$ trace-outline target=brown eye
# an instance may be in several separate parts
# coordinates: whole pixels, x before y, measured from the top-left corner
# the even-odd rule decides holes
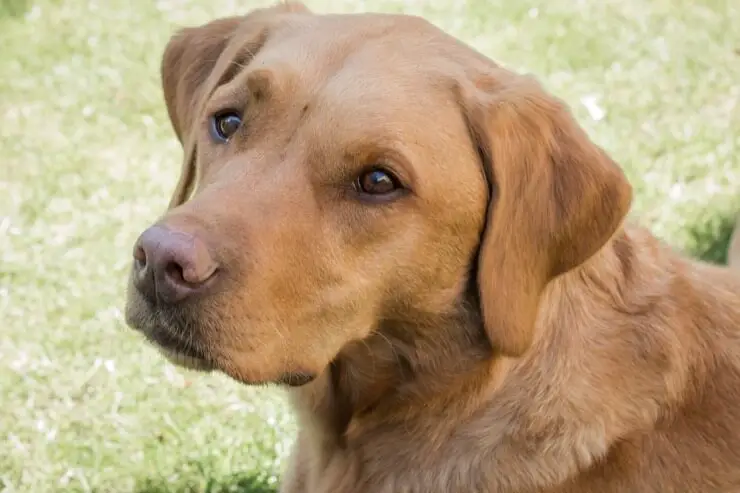
[[[214,115],[211,119],[211,133],[214,139],[225,142],[239,129],[242,123],[241,117],[237,112],[231,111],[226,111]]]
[[[357,182],[357,188],[362,193],[375,196],[380,195],[386,195],[402,188],[397,178],[390,173],[381,169],[374,169],[360,175]]]

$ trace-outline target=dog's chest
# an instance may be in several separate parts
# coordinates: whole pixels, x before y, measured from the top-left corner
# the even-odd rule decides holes
[[[531,454],[499,445],[500,460],[482,450],[474,450],[470,443],[461,446],[450,441],[440,447],[421,440],[402,439],[399,435],[394,442],[370,442],[371,446],[356,448],[330,447],[324,450],[299,442],[288,477],[280,493],[621,493],[627,491],[639,491],[643,493],[699,493],[740,491],[740,470],[737,466],[740,456],[737,452],[721,453],[716,448],[705,448],[699,456],[695,446],[681,444],[680,437],[665,431],[650,438],[640,437],[625,441],[603,460],[568,475],[562,475],[562,466],[569,457],[563,453],[560,460],[543,460],[544,453]],[[689,443],[700,443],[695,439]]]
[[[456,454],[440,449],[427,448],[422,444],[399,440],[393,447],[386,446],[351,449],[334,449],[322,458],[305,450],[297,452],[288,475],[289,479],[283,486],[281,493],[468,493],[472,491],[488,491],[482,479],[477,477],[474,457],[467,454]]]

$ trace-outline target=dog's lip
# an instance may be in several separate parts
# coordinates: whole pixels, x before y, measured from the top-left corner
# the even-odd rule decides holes
[[[162,327],[144,327],[137,325],[132,325],[132,328],[143,335],[151,345],[155,347],[166,359],[175,365],[188,369],[204,371],[212,371],[215,367],[214,363],[195,347],[191,344],[187,344],[171,333],[169,330]]]
[[[204,354],[191,344],[186,344],[178,338],[167,331],[161,329],[145,335],[151,342],[167,360],[176,365],[184,368],[202,371],[210,371],[214,369],[214,364]]]
[[[285,385],[289,387],[300,387],[307,384],[311,382],[316,379],[316,374],[302,371],[295,371],[289,372],[283,374],[275,383]]]

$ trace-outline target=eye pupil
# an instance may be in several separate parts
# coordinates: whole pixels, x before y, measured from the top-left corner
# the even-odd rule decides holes
[[[236,112],[226,112],[214,116],[213,120],[214,124],[213,126],[217,137],[221,140],[227,140],[238,130],[242,123],[241,118]]]
[[[390,193],[399,187],[395,178],[388,173],[382,170],[372,170],[360,176],[359,183],[360,190],[364,193],[374,195],[380,195]]]

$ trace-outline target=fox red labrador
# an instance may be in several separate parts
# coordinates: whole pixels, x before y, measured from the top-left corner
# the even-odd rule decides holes
[[[619,165],[589,139],[563,102],[548,94],[533,78],[507,70],[422,19],[398,14],[316,15],[299,4],[287,3],[180,31],[167,45],[162,64],[164,95],[173,127],[184,148],[184,167],[169,208],[135,243],[126,319],[177,364],[201,370],[218,370],[245,384],[276,383],[287,387],[301,428],[280,490],[284,493],[680,493],[740,492],[740,275],[683,257],[626,220],[633,192]]]

